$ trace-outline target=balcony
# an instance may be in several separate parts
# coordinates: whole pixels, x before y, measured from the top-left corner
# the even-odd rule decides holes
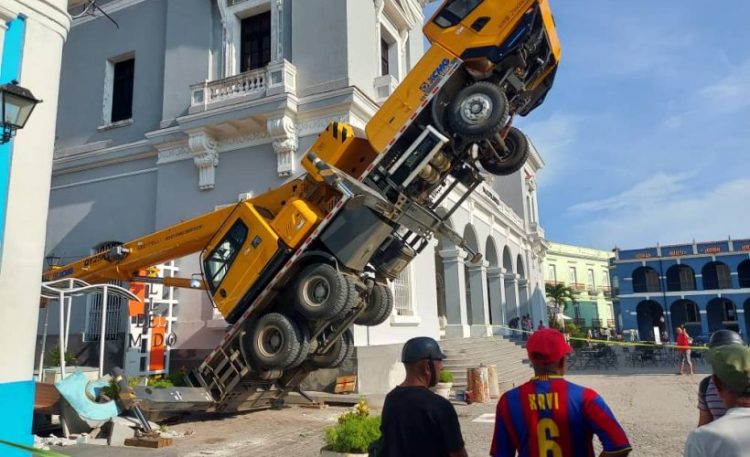
[[[545,232],[544,230],[539,223],[535,222],[530,222],[529,225],[529,232],[533,234],[536,234],[539,238],[544,239],[545,239]]]
[[[288,61],[272,62],[264,68],[251,70],[237,75],[213,81],[206,81],[190,86],[191,94],[191,100],[190,113],[204,111],[216,107],[282,93],[296,93],[296,68]]]
[[[572,283],[568,286],[575,290],[579,292],[581,292],[585,291],[587,287],[585,284],[581,283]]]
[[[607,286],[599,286],[599,291],[607,298],[611,298],[612,296],[612,291],[611,287]]]
[[[374,83],[375,94],[377,103],[380,104],[382,103],[394,92],[398,85],[398,80],[390,74],[387,74],[382,76],[375,78]]]
[[[590,284],[586,287],[588,295],[594,297],[598,296],[599,292],[599,291],[594,285]]]

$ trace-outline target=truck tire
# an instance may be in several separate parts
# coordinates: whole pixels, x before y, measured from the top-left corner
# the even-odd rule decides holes
[[[312,320],[327,320],[339,315],[348,305],[350,285],[346,278],[330,265],[324,264],[316,264],[303,269],[295,286],[294,304],[297,311],[303,316]]]
[[[367,300],[367,306],[364,312],[354,320],[356,325],[375,326],[381,324],[391,315],[394,305],[394,301],[392,293],[389,287],[377,283],[373,288]]]
[[[288,368],[295,368],[302,364],[306,360],[309,355],[310,349],[310,332],[308,326],[304,323],[297,322],[296,324],[299,330],[301,335],[300,346],[300,350],[297,356]]]
[[[251,326],[249,331],[242,335],[242,343],[246,357],[254,368],[258,370],[283,370],[287,368],[296,360],[300,353],[303,336],[296,324],[288,317],[279,313],[269,313],[262,316]]]
[[[257,373],[257,378],[261,380],[268,381],[275,381],[283,376],[283,370],[277,370],[264,370]]]
[[[502,176],[511,174],[522,168],[528,157],[530,150],[529,142],[525,134],[515,127],[511,127],[505,139],[505,145],[508,150],[506,154],[499,145],[492,145],[499,154],[504,154],[498,158],[495,153],[490,152],[479,160],[483,168],[494,175]]]
[[[350,329],[347,329],[336,341],[328,352],[321,355],[314,355],[309,362],[316,368],[335,368],[341,365],[346,359],[352,355],[354,348],[353,337]]]
[[[502,129],[508,114],[509,104],[506,96],[500,87],[493,83],[486,81],[480,81],[465,87],[456,94],[449,107],[447,115],[449,124],[452,130],[466,141],[476,142],[490,138]]]

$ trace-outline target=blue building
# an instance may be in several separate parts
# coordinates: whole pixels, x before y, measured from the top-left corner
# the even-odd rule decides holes
[[[640,340],[654,340],[654,328],[658,328],[660,333],[667,332],[670,340],[675,341],[675,328],[684,324],[690,335],[704,340],[714,331],[724,328],[738,331],[747,342],[750,325],[750,239],[731,240],[704,242],[626,250],[615,249],[610,268],[615,295],[614,309],[618,326],[622,332],[637,328]]]

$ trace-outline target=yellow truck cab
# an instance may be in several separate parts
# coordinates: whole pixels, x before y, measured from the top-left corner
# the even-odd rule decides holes
[[[486,171],[499,175],[511,174],[523,165],[528,154],[528,143],[524,135],[510,125],[513,114],[526,115],[542,102],[552,84],[560,57],[560,45],[548,0],[449,0],[435,12],[424,28],[424,35],[433,44],[367,125],[367,137],[375,152],[384,153],[396,145],[399,138],[405,134],[410,124],[429,124],[453,141],[455,149],[473,144],[479,145],[479,161]]]

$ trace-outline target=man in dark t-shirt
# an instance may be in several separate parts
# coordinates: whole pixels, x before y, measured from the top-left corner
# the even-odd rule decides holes
[[[386,396],[383,408],[381,428],[384,437],[385,453],[387,457],[409,457],[413,456],[436,457],[467,457],[456,412],[450,402],[429,390],[429,387],[436,385],[444,356],[435,340],[428,337],[417,337],[406,342],[402,351],[402,360],[406,369],[406,379],[402,384],[396,387]]]

